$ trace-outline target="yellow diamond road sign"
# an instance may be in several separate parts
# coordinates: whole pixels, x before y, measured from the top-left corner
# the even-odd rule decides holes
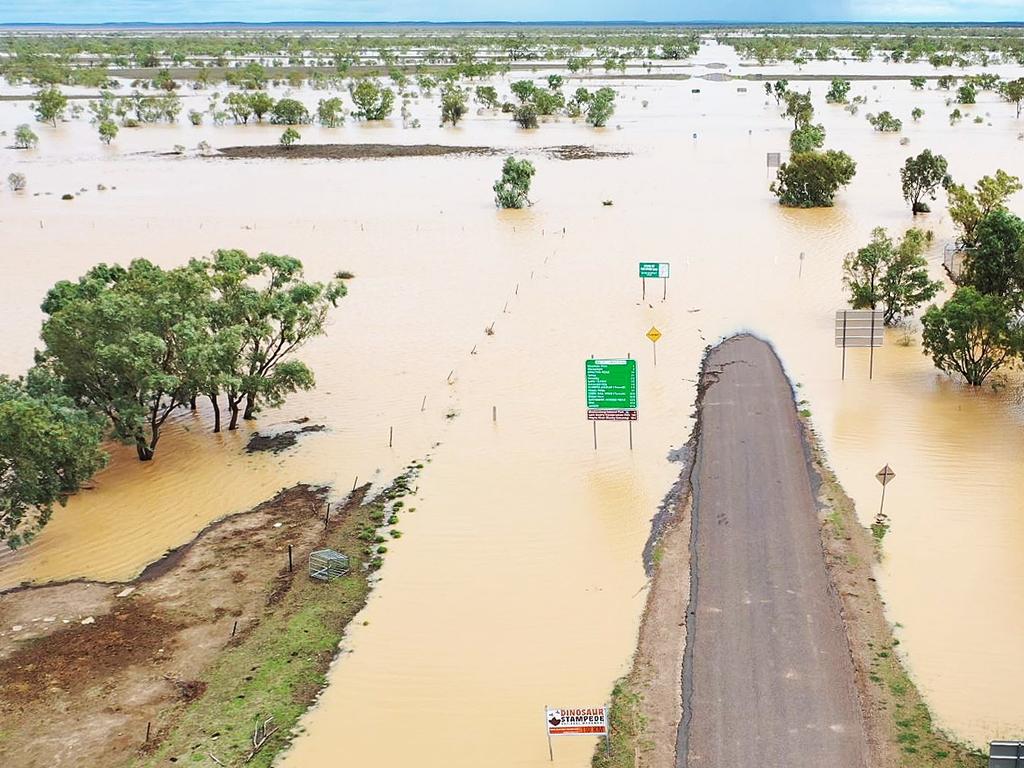
[[[662,336],[662,334],[656,327],[652,326],[650,330],[646,334],[647,338],[649,338],[652,342],[656,343]]]

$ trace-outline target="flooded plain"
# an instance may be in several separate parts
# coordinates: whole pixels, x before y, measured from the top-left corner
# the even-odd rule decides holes
[[[5,334],[0,371],[19,374],[32,360],[44,291],[58,279],[75,278],[96,262],[145,257],[169,266],[219,247],[285,252],[302,259],[314,279],[346,268],[356,274],[328,332],[302,353],[316,373],[319,387],[260,417],[259,429],[303,416],[327,427],[280,456],[242,453],[248,430],[211,436],[207,413],[178,417],[149,465],[116,448],[111,466],[54,518],[35,544],[0,562],[0,586],[68,578],[126,579],[218,517],[243,510],[296,481],[332,483],[340,497],[357,479],[386,482],[410,461],[429,458],[371,601],[352,630],[325,692],[282,766],[306,766],[342,751],[349,761],[396,766],[443,758],[449,766],[539,766],[549,762],[541,715],[544,704],[599,705],[628,665],[645,596],[641,552],[652,516],[680,470],[669,455],[689,438],[696,374],[705,346],[734,331],[748,330],[773,342],[865,524],[878,508],[877,469],[888,461],[898,473],[885,502],[893,523],[877,575],[910,670],[943,727],[979,744],[1024,723],[1024,653],[1024,480],[1019,463],[1024,437],[1020,384],[971,392],[934,370],[914,335],[891,331],[868,382],[866,352],[850,352],[845,382],[832,338],[832,313],[843,306],[840,261],[882,225],[897,234],[914,223],[936,231],[931,268],[940,277],[942,244],[953,235],[941,201],[915,222],[900,195],[898,167],[926,146],[947,156],[953,176],[969,183],[998,168],[1024,176],[1020,122],[997,96],[984,92],[961,125],[949,126],[944,91],[914,92],[906,81],[855,82],[852,93],[869,97],[856,117],[823,102],[827,83],[810,84],[829,147],[845,149],[858,161],[858,175],[830,210],[782,210],[769,191],[765,152],[786,150],[789,125],[756,82],[613,80],[621,95],[610,128],[599,131],[563,119],[523,133],[502,116],[471,116],[456,129],[436,127],[437,98],[413,106],[424,128],[403,131],[400,121],[332,130],[302,127],[304,142],[382,142],[490,145],[526,153],[537,165],[530,210],[495,212],[490,191],[501,157],[419,158],[364,161],[261,161],[159,156],[173,145],[275,143],[280,127],[156,126],[123,131],[112,148],[101,147],[87,122],[37,127],[39,150],[0,152],[0,170],[26,173],[28,193],[0,193]],[[639,418],[630,451],[625,424],[599,424],[597,451],[583,402],[583,359],[628,354],[639,359]],[[627,158],[564,162],[529,150],[558,144],[592,144],[631,152]],[[909,145],[873,131],[863,116],[883,108],[903,118]],[[666,300],[653,280],[642,302],[638,260],[671,261]],[[587,766],[593,744],[579,739],[555,742],[557,761]],[[27,103],[0,103],[0,126],[30,121]],[[656,368],[645,331],[661,329]],[[927,112],[918,125],[908,119],[914,105]],[[90,190],[65,203],[62,192]]]

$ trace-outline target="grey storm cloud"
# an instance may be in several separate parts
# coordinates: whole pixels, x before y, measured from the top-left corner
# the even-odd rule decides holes
[[[0,23],[50,22],[54,23],[228,21],[263,22],[297,20],[346,21],[393,21],[412,20],[437,21],[507,20],[520,21],[592,20],[690,21],[695,20],[734,21],[858,21],[943,20],[986,21],[1018,20],[1024,17],[1023,0],[908,0],[904,3],[893,3],[889,0],[557,0],[342,0],[122,0],[112,3],[107,0],[0,0]]]

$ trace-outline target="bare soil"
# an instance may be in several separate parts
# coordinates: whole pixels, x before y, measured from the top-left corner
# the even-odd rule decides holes
[[[336,160],[359,159],[381,159],[405,157],[466,156],[492,156],[511,152],[500,147],[478,146],[461,146],[428,144],[412,145],[390,144],[297,144],[290,147],[276,145],[236,146],[221,148],[218,156],[232,158],[323,159]],[[584,160],[628,156],[628,152],[605,150],[585,145],[562,145],[533,150],[552,158],[564,160]]]
[[[327,426],[320,424],[315,424],[292,429],[286,429],[270,433],[257,432],[252,435],[245,447],[246,453],[267,452],[278,454],[295,445],[301,436],[305,434],[325,431]]]
[[[71,583],[15,589],[0,596],[0,764],[28,768],[36,766],[126,766],[145,749],[147,723],[154,723],[150,746],[158,740],[159,727],[177,707],[204,694],[203,671],[224,649],[241,641],[289,587],[294,577],[306,578],[301,559],[322,536],[326,489],[297,484],[251,510],[213,524],[188,545],[175,551],[128,584]],[[332,514],[332,527],[360,502],[367,488],[360,488],[344,508]],[[295,546],[295,574],[288,572],[288,544]]]

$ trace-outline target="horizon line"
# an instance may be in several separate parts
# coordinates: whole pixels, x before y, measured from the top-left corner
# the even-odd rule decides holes
[[[568,19],[560,20],[448,20],[440,21],[418,20],[292,20],[257,21],[138,21],[64,22],[48,21],[0,22],[0,29],[12,27],[147,27],[204,26],[368,26],[541,26],[549,25],[620,26],[708,26],[712,25],[729,26],[763,25],[768,26],[802,25],[831,26],[865,26],[888,25],[925,26],[1024,26],[1024,18],[1016,20],[959,21],[943,20],[764,20],[756,19],[734,20],[706,19],[648,20],[615,19],[603,20]]]

